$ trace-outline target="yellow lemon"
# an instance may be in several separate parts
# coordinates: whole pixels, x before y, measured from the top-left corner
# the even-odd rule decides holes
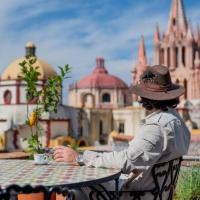
[[[29,125],[32,126],[36,124],[37,117],[36,112],[32,112],[30,118],[28,120]]]

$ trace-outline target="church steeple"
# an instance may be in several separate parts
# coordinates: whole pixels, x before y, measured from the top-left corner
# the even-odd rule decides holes
[[[147,64],[146,53],[144,41],[144,37],[142,35],[140,42],[138,54],[138,64],[141,65],[146,65]]]
[[[166,33],[166,35],[169,35],[171,33],[169,32],[173,32],[177,35],[181,35],[185,36],[187,32],[187,21],[184,8],[183,1],[184,0],[173,0],[172,3],[171,9],[169,17],[168,25]]]
[[[146,70],[147,66],[147,59],[145,47],[144,38],[142,35],[141,38],[139,45],[138,54],[138,58],[136,62],[136,66],[135,64],[134,69],[132,72],[132,85],[133,85],[137,84],[140,80],[140,77],[142,73]],[[137,101],[138,97],[135,95],[133,95],[133,101]]]
[[[138,52],[138,61],[137,59],[136,64],[133,71],[132,70],[133,78],[132,76],[133,80],[132,81],[133,85],[137,83],[140,79],[141,74],[144,72],[147,66],[147,60],[145,46],[144,42],[144,38],[142,35],[140,42]]]
[[[154,54],[155,64],[168,66],[172,77],[172,81],[184,86],[185,88],[185,96],[181,99],[187,99],[191,100],[196,99],[200,99],[200,45],[200,29],[198,25],[193,33],[192,22],[186,18],[186,16],[183,2],[185,0],[171,0],[171,5],[168,22],[168,25],[165,32],[164,31],[163,37],[159,38],[158,29],[154,33]],[[142,69],[142,67],[137,66],[137,69]]]
[[[189,21],[187,33],[187,37],[186,35],[187,40],[189,43],[193,42],[194,39],[193,36],[192,28],[191,21]]]
[[[156,29],[154,33],[154,45],[157,45],[160,41],[160,36],[159,27],[160,26],[156,25]]]

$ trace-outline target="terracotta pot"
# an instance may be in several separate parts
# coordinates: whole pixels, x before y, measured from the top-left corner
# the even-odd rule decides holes
[[[40,193],[25,194],[19,194],[18,196],[18,200],[44,200],[44,195],[41,191]],[[52,194],[51,199],[52,200],[64,200],[64,197],[61,195],[56,194],[56,199],[54,194],[53,196]]]

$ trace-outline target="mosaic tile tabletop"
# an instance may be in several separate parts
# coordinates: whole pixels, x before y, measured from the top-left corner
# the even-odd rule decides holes
[[[98,179],[108,179],[112,180],[114,176],[120,176],[120,170],[118,169],[91,168],[85,166],[79,167],[81,166],[74,166],[63,163],[50,162],[48,165],[35,165],[32,160],[0,160],[0,188],[4,188],[12,184],[16,184],[20,186],[25,186],[23,185],[29,184],[33,186],[40,185],[47,186],[66,185],[82,183],[90,181],[94,181]]]

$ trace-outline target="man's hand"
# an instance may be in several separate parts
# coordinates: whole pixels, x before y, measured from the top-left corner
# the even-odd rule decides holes
[[[77,156],[78,158],[79,153],[72,149],[72,148],[64,146],[58,146],[54,148],[55,150],[53,156],[55,161],[60,162],[65,162],[69,164],[76,163],[77,163],[76,160]]]

